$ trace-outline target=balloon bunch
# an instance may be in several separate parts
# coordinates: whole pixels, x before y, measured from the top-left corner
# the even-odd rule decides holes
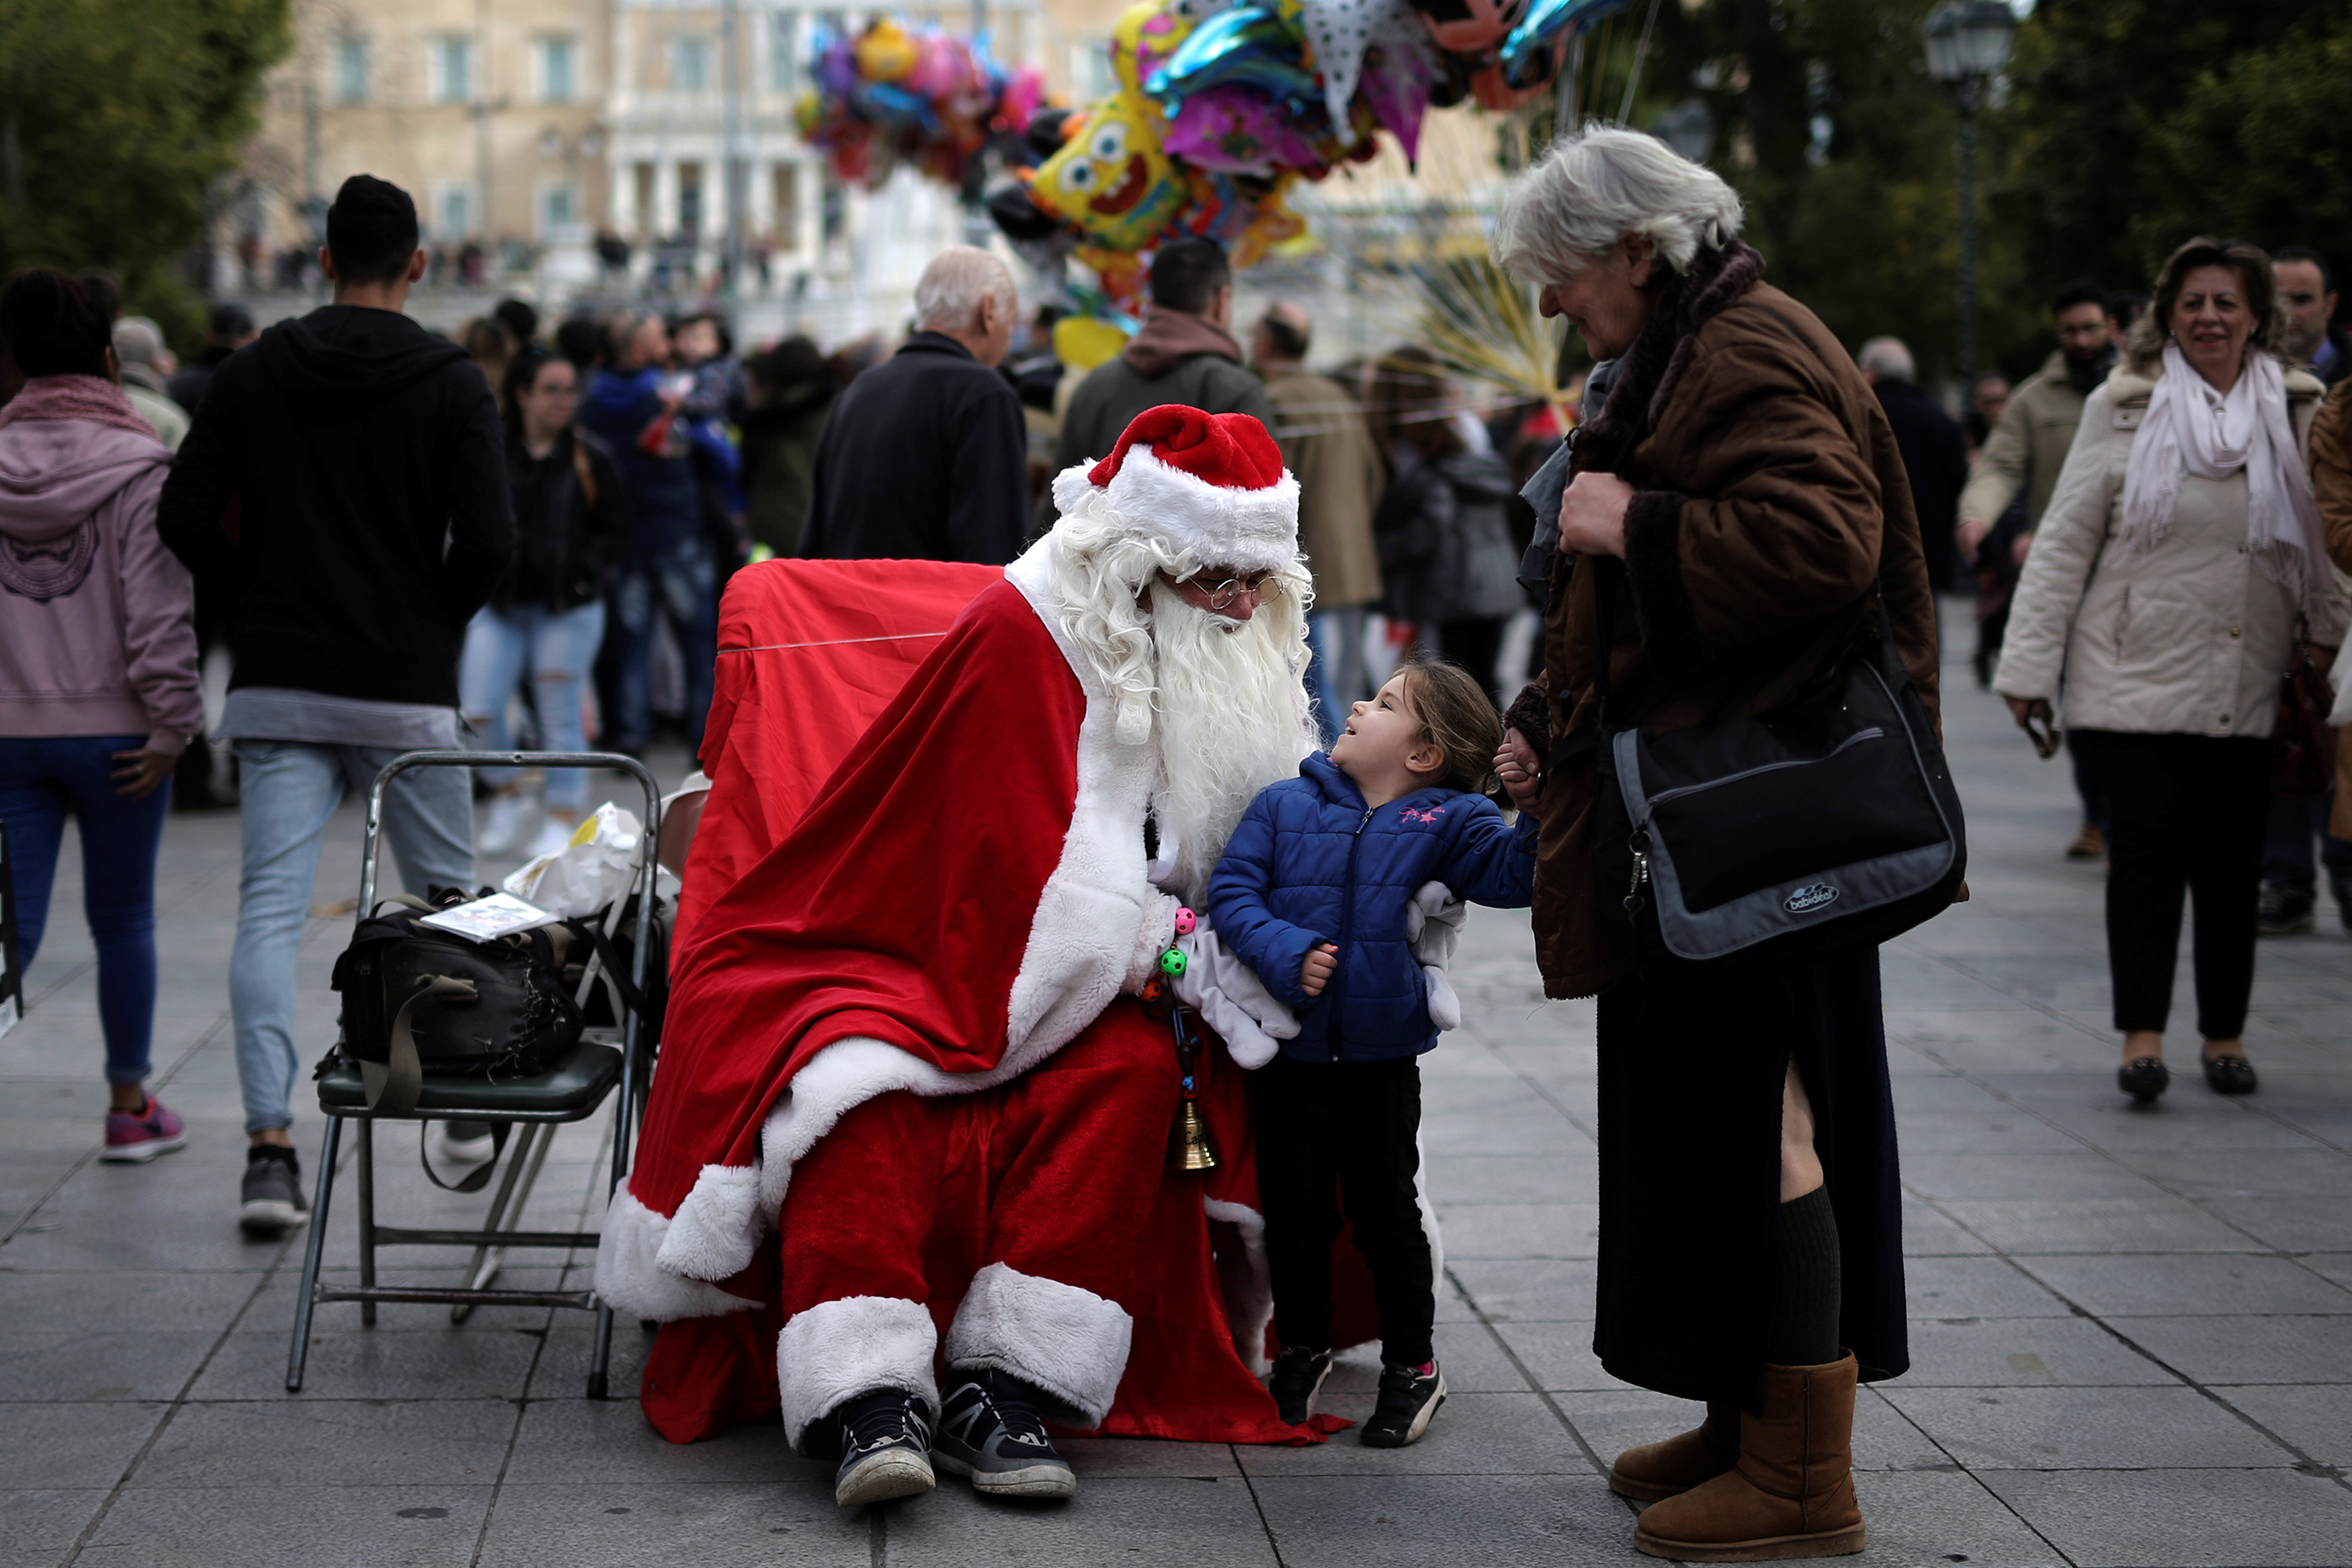
[[[1118,89],[1078,113],[1048,112],[1032,122],[1026,141],[1039,162],[989,204],[1001,228],[1018,245],[1058,244],[1097,272],[1112,300],[1130,304],[1139,294],[1149,251],[1187,235],[1218,239],[1242,267],[1306,230],[1284,199],[1298,180],[1321,181],[1341,163],[1370,160],[1384,130],[1415,160],[1425,110],[1471,99],[1494,110],[1514,108],[1552,82],[1570,36],[1629,4],[1622,0],[1139,0],[1119,16],[1109,48]]]
[[[818,36],[814,88],[803,94],[794,109],[801,138],[828,153],[835,172],[845,181],[878,188],[902,162],[950,184],[961,185],[993,135],[1017,135],[1027,129],[1043,97],[1043,76],[1033,67],[1010,71],[990,57],[985,37],[972,41],[927,26],[911,30],[893,19],[873,21],[857,37]]]

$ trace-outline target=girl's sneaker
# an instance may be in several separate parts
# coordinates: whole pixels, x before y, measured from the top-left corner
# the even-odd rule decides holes
[[[1360,1440],[1367,1447],[1400,1448],[1420,1439],[1448,1392],[1438,1364],[1433,1360],[1418,1367],[1391,1364],[1383,1366],[1375,1412],[1361,1429]]]
[[[143,1163],[161,1154],[183,1148],[187,1141],[183,1120],[150,1094],[142,1109],[135,1112],[110,1111],[106,1118],[105,1143],[100,1158],[106,1162]]]
[[[1268,1382],[1269,1391],[1276,1402],[1279,1419],[1291,1426],[1304,1425],[1314,1412],[1316,1398],[1333,1364],[1330,1351],[1301,1346],[1283,1346],[1277,1355]]]

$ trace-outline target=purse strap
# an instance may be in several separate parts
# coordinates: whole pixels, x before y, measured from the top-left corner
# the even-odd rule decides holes
[[[478,989],[473,982],[445,976],[427,976],[397,1010],[389,1033],[387,1063],[360,1061],[366,1104],[371,1113],[403,1117],[414,1112],[420,1098],[423,1074],[412,1027],[414,1010],[427,998],[443,1002],[478,1001]]]

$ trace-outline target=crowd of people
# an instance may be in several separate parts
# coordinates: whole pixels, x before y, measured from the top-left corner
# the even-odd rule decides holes
[[[1632,739],[1797,713],[1870,651],[1929,734],[1943,708],[1937,593],[1976,595],[1977,673],[2046,755],[2071,747],[2086,822],[2070,853],[2105,860],[2120,1090],[2156,1100],[2184,898],[2194,898],[2198,1028],[2213,1091],[2257,1088],[2244,1038],[2258,934],[2309,927],[2315,845],[2352,924],[2352,801],[2309,765],[2342,716],[2281,677],[2326,670],[2352,617],[2352,356],[2323,258],[2200,236],[2173,251],[2144,299],[2071,284],[2052,299],[2057,351],[2024,383],[1979,382],[1955,420],[1892,338],[1848,350],[1740,238],[1742,204],[1722,179],[1644,135],[1596,128],[1566,138],[1507,189],[1492,246],[1595,360],[1572,433],[1516,407],[1482,421],[1440,357],[1416,346],[1317,372],[1309,314],[1277,301],[1238,339],[1228,260],[1201,239],[1158,250],[1139,331],[1097,366],[1066,370],[998,257],[959,246],[924,270],[897,351],[789,339],[739,360],[722,318],[632,313],[543,324],[519,300],[444,338],[403,311],[427,263],[407,193],[364,175],[341,187],[318,258],[333,302],[264,331],[229,305],[184,370],[102,276],[24,271],[0,287],[0,789],[23,962],[38,954],[65,818],[79,822],[106,1040],[106,1158],[149,1160],[188,1134],[146,1088],[155,985],[153,877],[171,788],[227,793],[201,766],[210,740],[232,752],[244,852],[230,989],[249,1152],[239,1222],[274,1235],[308,1218],[291,1142],[297,953],[330,816],[401,751],[432,747],[645,749],[664,714],[705,754],[722,590],[756,558],[921,561],[1000,567],[751,873],[715,890],[679,953],[637,1161],[604,1221],[596,1289],[623,1315],[658,1322],[643,1406],[678,1441],[774,1416],[851,1506],[929,1490],[942,1468],[998,1496],[1067,1498],[1078,1482],[1048,1427],[1216,1441],[1321,1441],[1318,1393],[1347,1333],[1379,1340],[1383,1370],[1367,1445],[1417,1442],[1447,1398],[1431,1335],[1436,1262],[1421,1186],[1418,1061],[1462,1016],[1445,974],[1465,901],[1528,908],[1547,995],[1598,998],[1601,1173],[1595,1350],[1614,1376],[1707,1405],[1698,1429],[1619,1456],[1610,1486],[1646,1503],[1634,1540],[1652,1554],[1720,1562],[1862,1550],[1849,1450],[1857,1385],[1906,1370],[1898,1174],[1875,937],[1742,964],[1644,946],[1639,906],[1677,875],[1637,821],[1632,890],[1599,881]],[[487,769],[484,818],[457,770],[412,770],[387,791],[384,823],[409,891],[473,888],[476,854],[567,841],[586,804],[584,775],[559,773],[534,814],[513,774]],[[1172,1172],[1167,1130],[1181,1107],[1253,1158]],[[1529,670],[1505,669],[1506,627],[1529,611],[1542,624]],[[1371,1299],[1332,1268],[1344,1216]],[[201,671],[218,641],[231,673],[210,716]],[[1820,883],[1772,891],[1800,914],[1839,897]],[[1398,630],[1380,668],[1369,618]]]

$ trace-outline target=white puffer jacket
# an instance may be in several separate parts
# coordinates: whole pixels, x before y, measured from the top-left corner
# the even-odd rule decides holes
[[[2070,728],[2259,737],[2271,736],[2298,613],[2293,593],[2263,573],[2248,551],[2248,480],[2242,470],[2223,480],[2186,477],[2168,529],[2152,550],[2120,559],[2117,541],[2126,465],[2156,381],[2120,368],[2089,397],[2055,491],[2039,524],[2013,602],[1994,688],[2005,697],[2058,699],[2063,675],[2063,723]],[[2333,570],[2311,631],[2314,641],[2330,648],[2341,643],[2352,607],[2346,580]],[[2307,450],[2310,425],[2326,390],[2307,373],[2288,371],[2285,383],[2299,452]]]

